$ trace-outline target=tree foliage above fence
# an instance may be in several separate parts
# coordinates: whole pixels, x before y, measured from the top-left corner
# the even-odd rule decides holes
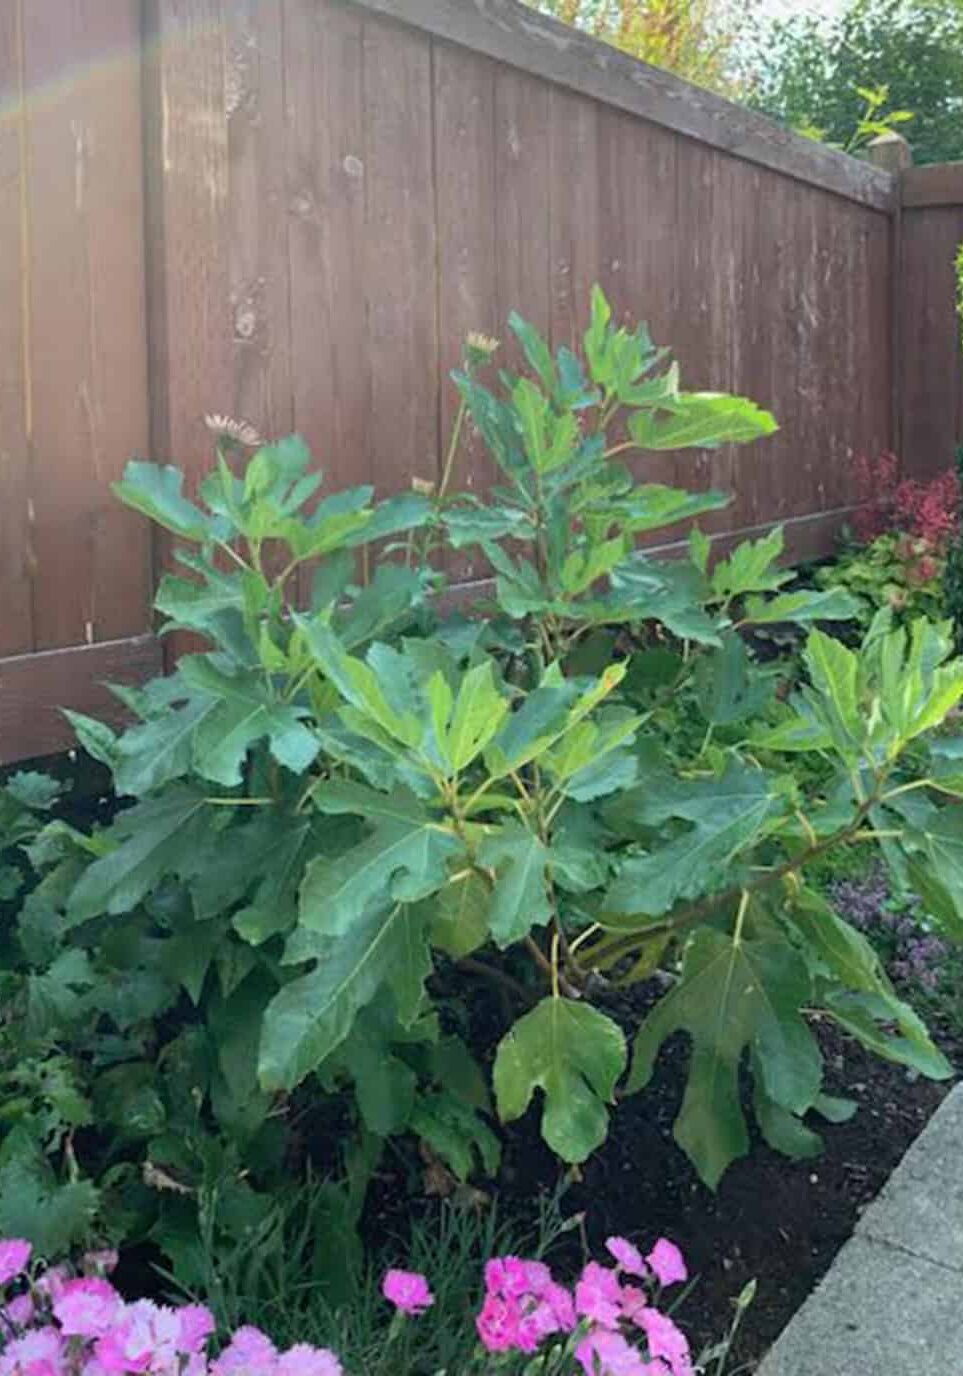
[[[757,108],[796,127],[815,127],[829,142],[846,145],[863,109],[860,88],[886,86],[891,104],[913,112],[913,121],[908,130],[916,163],[937,163],[963,159],[963,126],[960,119],[963,84],[963,9],[956,0],[937,4],[922,0],[852,0],[840,16],[828,23],[804,12],[774,24],[755,60],[757,76],[749,97]]]

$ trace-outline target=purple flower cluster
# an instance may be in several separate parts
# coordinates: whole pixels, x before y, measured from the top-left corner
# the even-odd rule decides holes
[[[931,992],[940,986],[950,949],[946,942],[926,931],[918,907],[914,905],[897,909],[892,906],[892,894],[884,870],[876,868],[864,879],[837,880],[829,886],[829,898],[842,917],[884,949],[884,961],[893,979],[918,984]]]

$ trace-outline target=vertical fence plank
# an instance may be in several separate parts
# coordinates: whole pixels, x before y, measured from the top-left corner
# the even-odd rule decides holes
[[[598,154],[599,143],[598,108],[594,101],[551,86],[549,103],[550,245],[551,331],[554,345],[580,350],[582,335],[588,322],[591,287],[600,279],[601,259]]]
[[[897,361],[901,371],[902,435],[904,469],[916,475],[931,476],[952,463],[956,446],[963,441],[963,367],[959,339],[959,324],[954,311],[955,284],[953,262],[958,244],[963,240],[963,184],[959,206],[940,205],[905,209],[902,217],[901,358]]]
[[[33,0],[22,8],[26,121],[30,402],[34,525],[34,637],[37,648],[65,646],[130,634],[145,626],[148,591],[148,537],[142,523],[117,506],[108,488],[131,454],[143,450],[147,436],[139,34],[139,4],[126,0],[107,7],[95,0]]]
[[[24,309],[25,228],[24,223],[25,169],[23,165],[22,48],[22,0],[0,6],[0,246],[0,382],[0,603],[0,654],[17,654],[32,649],[28,451],[25,406],[25,354],[27,322]]]
[[[601,117],[600,182],[602,281],[612,303],[614,316],[618,321],[646,322],[656,343],[670,342],[675,335],[676,303],[682,298],[677,276],[680,262],[676,215],[677,155],[679,140],[671,133],[606,108]],[[647,481],[672,483],[684,474],[675,455],[647,454],[635,461],[636,472]]]
[[[371,480],[368,432],[370,421],[370,369],[365,322],[365,186],[370,173],[366,166],[363,97],[363,30],[360,12],[320,0],[287,0],[285,7],[286,175],[290,269],[294,424],[311,445],[329,490]]]
[[[504,337],[506,346],[501,355],[511,369],[521,365],[522,352],[506,327],[508,315],[514,310],[545,334],[550,328],[550,219],[549,92],[545,84],[524,74],[501,68],[495,80],[495,205],[498,332]]]
[[[290,433],[293,421],[291,372],[290,281],[285,185],[285,50],[281,0],[238,0],[229,8],[225,80],[228,123],[228,215],[230,301],[233,319],[233,412],[250,421],[268,438]]]
[[[505,328],[497,313],[496,273],[494,120],[495,80],[493,65],[486,59],[440,43],[435,45],[433,63],[434,191],[437,210],[438,258],[438,308],[440,393],[439,400],[439,459],[444,465],[460,402],[449,373],[461,363],[466,336],[472,331],[501,338]],[[470,422],[462,428],[450,490],[484,489],[497,480],[498,468]],[[479,573],[477,550],[471,549],[447,555],[448,573],[453,579],[470,580]]]
[[[232,354],[233,329],[228,231],[229,147],[226,96],[226,33],[220,0],[146,0],[148,57],[147,90],[148,213],[147,217],[153,448],[155,457],[182,467],[192,488],[211,462],[211,442],[203,419],[207,412],[231,413],[236,396]]]
[[[367,336],[371,373],[371,414],[368,434],[369,468],[380,491],[394,491],[408,487],[412,478],[435,469],[438,445],[438,362],[436,300],[436,243],[432,171],[431,76],[430,44],[423,37],[393,23],[366,23],[364,37],[364,82],[367,184],[364,274],[367,286]]]
[[[372,481],[370,445],[371,376],[366,327],[365,230],[366,155],[363,84],[363,20],[359,11],[323,0],[284,0],[285,198],[288,222],[293,425],[310,445],[316,462],[324,472],[324,492]],[[311,570],[301,570],[301,600],[308,600]]]

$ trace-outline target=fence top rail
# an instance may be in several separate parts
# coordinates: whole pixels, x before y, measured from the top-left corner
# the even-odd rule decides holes
[[[735,156],[881,211],[894,212],[898,201],[897,181],[892,174],[792,132],[768,118],[623,53],[560,22],[540,14],[518,0],[357,0],[360,6],[591,97]]]
[[[902,203],[905,208],[948,207],[963,207],[963,161],[915,167],[905,170],[902,179]]]

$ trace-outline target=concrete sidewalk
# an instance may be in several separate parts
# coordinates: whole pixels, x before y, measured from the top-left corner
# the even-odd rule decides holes
[[[889,1376],[905,1372],[917,1376],[960,1376],[963,1371],[963,1084],[953,1089],[862,1219],[820,1285],[800,1309],[757,1370],[757,1376]]]

